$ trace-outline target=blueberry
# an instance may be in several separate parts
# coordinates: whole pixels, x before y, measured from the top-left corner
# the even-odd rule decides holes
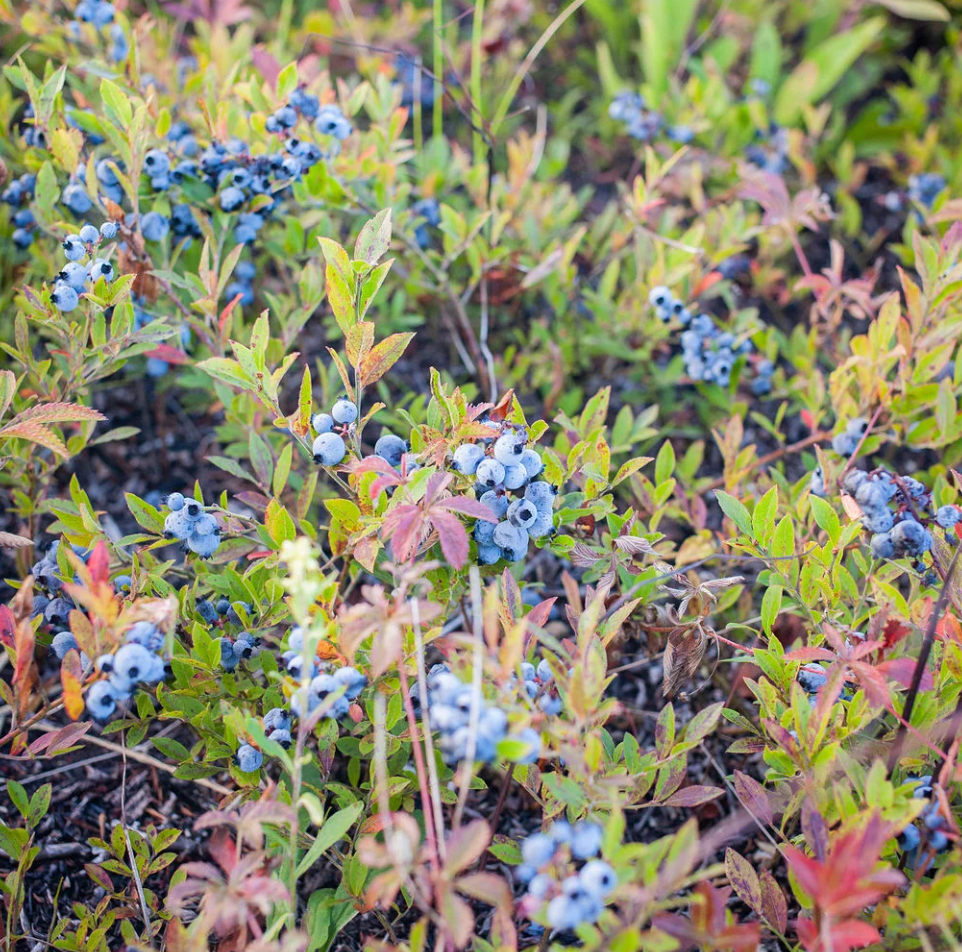
[[[217,614],[213,605],[206,599],[197,600],[195,608],[200,617],[209,624],[213,624],[217,619]]]
[[[336,423],[344,425],[348,425],[352,423],[357,419],[358,413],[357,406],[346,397],[342,397],[335,402],[330,414]]]
[[[86,698],[86,706],[91,715],[95,720],[103,722],[108,720],[117,709],[117,694],[107,681],[98,681],[89,688]]]
[[[822,471],[820,467],[816,467],[816,469],[812,471],[809,482],[809,490],[812,495],[823,497],[826,495],[826,488]]]
[[[552,858],[556,850],[556,845],[552,837],[545,833],[535,833],[527,837],[521,845],[521,855],[524,863],[537,869],[547,864]]]
[[[518,462],[524,469],[529,479],[534,479],[542,473],[544,466],[540,453],[531,448],[525,448],[522,453]]]
[[[479,465],[484,459],[484,450],[476,444],[467,443],[459,446],[453,453],[453,468],[464,475],[474,475]]]
[[[936,511],[935,518],[936,523],[941,527],[945,529],[949,529],[953,527],[962,520],[962,512],[956,505],[943,505]]]
[[[52,302],[56,308],[62,312],[69,312],[75,309],[79,303],[79,297],[77,291],[67,283],[57,283],[50,295]]]
[[[530,764],[534,763],[539,759],[541,752],[541,737],[538,731],[533,728],[528,727],[512,737],[513,740],[520,742],[528,749],[520,755],[517,762],[523,764]]]
[[[143,164],[144,171],[152,178],[165,175],[170,169],[171,165],[169,156],[164,150],[158,149],[152,149],[145,154]]]
[[[817,665],[808,667],[804,667],[799,670],[797,678],[800,685],[806,693],[813,694],[817,693],[828,681],[828,676],[821,667]]]
[[[502,484],[505,476],[505,468],[497,459],[485,458],[479,464],[475,472],[478,483],[483,487],[490,489]]]
[[[546,873],[538,873],[530,878],[527,882],[527,895],[537,899],[544,899],[554,884],[554,880],[550,874]]]
[[[511,491],[523,488],[527,483],[529,478],[527,473],[522,465],[518,464],[516,465],[509,465],[505,467],[504,485],[505,489]]]
[[[252,773],[259,770],[263,762],[263,756],[261,752],[249,744],[244,744],[238,750],[235,756],[235,762],[238,768],[243,772],[248,773]]]
[[[91,224],[85,223],[81,228],[79,232],[79,236],[82,241],[87,244],[93,244],[98,243],[100,234],[97,228]]]
[[[516,434],[510,433],[504,435],[497,439],[494,445],[494,458],[504,466],[519,464],[525,447],[526,438]]]
[[[153,653],[142,644],[135,642],[128,642],[118,649],[114,658],[113,669],[115,675],[133,684],[143,680],[153,667]]]
[[[930,533],[918,522],[911,518],[907,518],[895,525],[891,531],[890,537],[896,553],[914,557],[920,556],[932,547],[932,538]]]
[[[70,184],[64,190],[61,196],[61,200],[74,214],[79,216],[87,213],[92,208],[93,203],[86,191],[79,184]]]
[[[600,860],[591,860],[579,872],[578,877],[584,889],[598,898],[604,898],[617,886],[617,876],[610,865]]]
[[[164,642],[164,636],[158,627],[149,621],[138,621],[128,629],[125,635],[125,642],[132,644],[138,644],[155,653],[160,651]]]
[[[114,269],[112,264],[105,259],[95,259],[87,268],[88,275],[93,282],[98,281],[102,276],[109,284],[114,278]]]
[[[332,432],[319,434],[312,444],[312,452],[315,463],[330,467],[340,464],[346,456],[347,451],[344,441],[340,435]]]
[[[509,501],[505,495],[494,490],[489,490],[482,494],[479,501],[490,509],[493,515],[500,519],[506,515],[509,505]]]
[[[285,729],[275,729],[267,735],[269,739],[277,743],[286,750],[292,746],[292,736],[289,730]]]
[[[334,425],[334,419],[330,414],[324,413],[316,413],[312,419],[312,426],[314,430],[318,435],[331,432]]]
[[[180,510],[171,512],[165,517],[164,528],[164,537],[169,540],[174,539],[186,539],[190,532],[192,520],[190,520],[183,508]]]
[[[25,250],[30,247],[33,241],[33,234],[24,227],[19,227],[14,230],[11,237],[15,246],[22,250]]]
[[[243,191],[239,188],[235,186],[229,186],[220,193],[219,201],[221,209],[226,212],[232,212],[245,203],[246,197]]]
[[[570,901],[568,897],[560,895],[551,899],[548,904],[545,915],[550,928],[562,931],[574,928],[582,922],[578,906]]]
[[[521,529],[526,529],[533,525],[539,514],[537,508],[531,500],[522,498],[516,500],[509,505],[506,516],[509,522],[513,525]]]
[[[114,669],[114,655],[107,653],[99,656],[96,661],[96,668],[98,672],[105,674],[111,674]]]
[[[348,138],[352,131],[351,125],[338,106],[330,104],[321,107],[315,121],[315,125],[319,132],[325,135],[330,135],[342,141]]]
[[[87,269],[80,263],[75,261],[68,261],[64,268],[57,277],[62,281],[78,292],[84,292],[88,279]]]
[[[493,565],[502,559],[502,551],[500,547],[492,543],[479,543],[478,548],[478,561],[480,565]]]
[[[140,224],[141,232],[145,240],[152,242],[160,242],[166,237],[170,229],[170,221],[167,217],[156,211],[152,211],[142,216]]]
[[[869,482],[869,475],[860,469],[851,469],[845,476],[843,480],[842,485],[846,492],[854,496],[862,486]],[[880,502],[887,501],[884,496],[881,490],[878,489]]]
[[[177,512],[184,508],[185,498],[183,494],[179,492],[175,492],[168,495],[166,502],[171,511]]]
[[[68,631],[59,631],[52,639],[51,646],[58,659],[62,660],[70,650],[79,650],[78,642],[72,632]]]
[[[384,459],[392,466],[399,466],[403,455],[407,450],[407,445],[404,440],[397,436],[385,431],[382,434],[376,443],[374,449],[374,454]]]
[[[549,663],[548,660],[543,658],[539,662],[536,669],[536,675],[538,679],[544,683],[550,682],[554,680],[554,676]]]
[[[560,697],[545,694],[540,697],[538,701],[538,708],[545,714],[549,716],[556,716],[562,712],[563,708],[563,704]]]
[[[524,497],[534,503],[539,512],[550,512],[553,507],[554,499],[557,494],[557,489],[550,484],[544,481],[536,481],[529,484],[525,490]]]
[[[492,541],[503,549],[515,550],[523,547],[527,548],[528,535],[524,529],[507,521],[502,521],[495,526]]]
[[[892,529],[894,522],[894,518],[891,512],[886,508],[868,508],[863,510],[862,520],[863,524],[868,531],[878,534],[885,533]]]

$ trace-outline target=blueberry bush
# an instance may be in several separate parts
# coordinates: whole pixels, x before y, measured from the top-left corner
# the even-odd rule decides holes
[[[732,952],[962,949],[962,411],[962,182],[959,62],[962,10],[955,0],[566,0],[558,6],[514,0],[307,4],[301,0],[0,0],[0,349],[0,770],[0,932],[6,949],[310,952],[509,952],[556,949]]]

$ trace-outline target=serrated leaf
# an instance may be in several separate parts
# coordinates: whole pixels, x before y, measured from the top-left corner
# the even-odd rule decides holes
[[[384,255],[390,246],[392,227],[391,208],[386,208],[381,211],[372,219],[364,225],[357,239],[354,250],[354,259],[373,265]]]
[[[49,449],[66,460],[70,455],[66,446],[60,438],[53,432],[40,424],[28,422],[10,424],[0,432],[0,437],[25,439]]]

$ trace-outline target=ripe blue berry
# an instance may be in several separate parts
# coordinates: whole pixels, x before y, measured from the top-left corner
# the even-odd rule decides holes
[[[117,694],[107,681],[98,681],[89,688],[86,698],[86,706],[92,717],[97,721],[104,722],[108,720],[117,709]]]
[[[93,282],[98,281],[102,276],[109,284],[114,278],[114,269],[112,264],[105,259],[95,259],[87,268],[88,275]]]
[[[61,200],[71,212],[78,216],[86,214],[93,207],[93,202],[87,193],[80,185],[74,184],[70,184],[64,190],[61,196]]]
[[[342,397],[335,402],[331,411],[331,415],[336,423],[343,425],[348,425],[354,422],[357,418],[358,414],[358,410],[356,405],[346,397]]]
[[[540,868],[550,862],[556,850],[556,844],[552,837],[545,833],[535,833],[527,837],[521,845],[521,855],[524,863],[536,869]]]
[[[261,752],[249,744],[244,744],[238,750],[235,756],[235,762],[237,766],[242,772],[251,773],[259,770],[263,762],[263,756]]]
[[[503,518],[506,514],[509,506],[509,501],[505,495],[494,490],[489,490],[482,494],[479,501],[491,510],[492,514],[499,519]]]
[[[583,867],[579,874],[579,879],[584,889],[599,899],[606,897],[617,885],[617,876],[610,865],[600,860],[592,860]]]
[[[145,675],[151,670],[153,654],[141,644],[134,642],[129,642],[117,650],[114,661],[114,673],[132,683],[136,683],[145,679]]]
[[[494,444],[494,458],[504,466],[514,465],[520,463],[526,441],[525,437],[512,433],[501,435]]]
[[[64,239],[62,245],[65,256],[68,261],[77,261],[85,255],[86,251],[84,244],[78,235],[71,235]]]
[[[62,281],[78,292],[84,292],[88,279],[87,269],[80,263],[76,261],[68,261],[58,277]]]
[[[374,447],[374,454],[384,459],[392,466],[399,466],[402,458],[407,449],[407,445],[404,440],[397,436],[388,432],[383,432]]]
[[[346,455],[346,446],[341,436],[332,432],[319,434],[312,444],[312,452],[315,463],[330,467],[335,466],[342,462]]]
[[[118,231],[118,225],[112,221],[106,221],[101,224],[99,231],[101,238],[105,240],[110,240],[115,237]]]
[[[167,500],[167,504],[171,511],[176,512],[184,508],[185,498],[183,494],[179,492],[175,492],[168,495]]]
[[[60,631],[54,637],[51,643],[51,646],[58,659],[62,660],[70,650],[80,650],[75,636],[69,631]]]
[[[168,218],[157,211],[152,211],[142,216],[140,223],[141,232],[145,240],[152,242],[160,242],[166,237],[170,229],[170,222]]]
[[[69,312],[75,309],[79,303],[79,297],[77,291],[67,283],[57,283],[51,293],[51,301],[57,309],[63,312]]]
[[[479,464],[475,472],[478,483],[483,487],[487,489],[491,489],[502,484],[505,476],[505,468],[498,460],[490,458],[485,458]]]
[[[246,201],[246,197],[243,191],[239,188],[235,186],[229,186],[220,193],[219,201],[222,210],[226,212],[230,212],[234,211],[242,205]]]
[[[100,234],[97,228],[91,224],[85,223],[79,231],[79,236],[84,243],[93,244],[99,241]]]
[[[962,520],[962,512],[956,505],[943,505],[936,511],[935,518],[936,523],[941,527],[945,529],[949,529],[953,527]]]
[[[482,448],[476,444],[470,443],[466,443],[458,447],[453,454],[453,468],[459,472],[466,475],[474,475],[477,470],[479,465],[484,458],[484,452]]]
[[[500,547],[492,543],[479,543],[478,548],[478,563],[481,565],[492,565],[497,563],[502,557],[502,551]]]
[[[517,499],[509,505],[507,512],[507,517],[508,521],[518,528],[525,529],[533,525],[537,518],[538,514],[538,510],[532,501],[527,499]]]

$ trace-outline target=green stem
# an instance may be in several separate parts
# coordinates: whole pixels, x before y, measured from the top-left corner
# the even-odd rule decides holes
[[[432,133],[434,137],[440,137],[443,133],[443,87],[441,79],[444,67],[443,52],[443,0],[433,0],[433,62],[432,66],[434,94],[433,103],[433,120]]]
[[[483,128],[484,116],[481,84],[482,38],[484,12],[484,0],[476,0],[472,28],[471,55],[471,72],[470,79],[472,103],[475,115],[475,125]],[[475,165],[480,164],[485,154],[484,139],[481,131],[475,129],[473,136],[473,151]]]

